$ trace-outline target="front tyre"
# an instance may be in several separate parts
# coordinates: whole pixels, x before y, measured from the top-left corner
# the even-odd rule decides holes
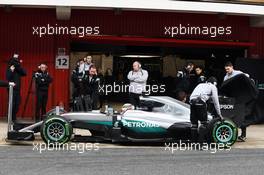
[[[211,135],[213,142],[218,143],[224,144],[225,146],[229,146],[233,145],[236,141],[238,136],[238,130],[236,126],[232,121],[224,119],[223,121],[219,120],[218,120],[214,123],[212,128]]]
[[[70,123],[66,120],[63,118],[59,116],[51,116],[44,120],[42,125],[41,128],[41,136],[45,143],[58,143],[63,144],[68,142],[69,141],[70,141],[73,131],[71,123]]]

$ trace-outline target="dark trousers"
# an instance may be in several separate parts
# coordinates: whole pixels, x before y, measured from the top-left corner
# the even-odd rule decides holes
[[[141,94],[131,93],[129,93],[129,99],[130,103],[136,107],[139,107],[140,101],[139,96],[140,98]]]
[[[205,141],[207,132],[207,122],[208,118],[207,113],[207,107],[206,103],[201,100],[193,100],[192,99],[190,108],[191,108],[190,118],[192,126],[191,131],[191,139],[193,142],[197,142],[201,143]],[[198,121],[202,122],[198,134]]]
[[[15,91],[14,89],[13,94],[13,99],[12,114],[12,121],[15,122],[16,120],[16,116],[19,110],[19,108],[21,100],[21,96],[19,91]]]
[[[48,99],[48,91],[45,91],[37,90],[36,99],[37,97],[36,110],[36,121],[38,121],[42,120],[42,116],[46,114],[46,107]]]
[[[94,110],[98,110],[99,109],[98,105],[99,99],[99,94],[95,92],[96,93],[92,93],[91,95],[92,101],[92,109]]]
[[[198,121],[200,121],[202,122],[200,123],[207,122],[208,119],[207,114],[207,107],[206,103],[201,100],[196,101],[194,100],[192,101],[191,102],[191,111],[190,118],[192,125],[197,125],[198,127]]]

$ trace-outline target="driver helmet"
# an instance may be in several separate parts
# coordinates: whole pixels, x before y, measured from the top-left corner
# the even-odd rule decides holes
[[[129,103],[127,103],[123,105],[122,108],[122,112],[124,112],[128,110],[134,110],[135,108],[135,106]]]

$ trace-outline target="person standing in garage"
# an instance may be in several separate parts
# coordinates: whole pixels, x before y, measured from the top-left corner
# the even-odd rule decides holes
[[[16,129],[16,116],[19,110],[19,109],[21,98],[20,89],[21,91],[21,77],[26,76],[26,71],[22,68],[21,64],[22,60],[19,60],[19,55],[15,53],[8,63],[8,67],[6,71],[6,78],[8,82],[14,82],[15,84],[15,86],[13,92],[13,107],[12,116],[12,120],[14,123],[14,129]]]
[[[128,73],[127,77],[130,82],[129,89],[129,95],[130,103],[137,107],[139,106],[139,98],[145,91],[147,81],[148,77],[148,72],[141,67],[141,63],[137,61],[136,60],[133,64],[133,70],[132,70]]]
[[[190,120],[192,125],[191,128],[191,137],[192,141],[197,142],[197,138],[198,138],[198,142],[201,143],[205,141],[205,137],[206,133],[205,133],[208,123],[207,108],[207,104],[206,104],[208,100],[212,100],[217,114],[220,118],[223,118],[221,114],[219,101],[218,96],[218,91],[216,86],[217,84],[217,79],[214,77],[210,77],[205,83],[201,83],[196,86],[192,93],[190,97],[190,107],[191,111],[190,116]],[[198,135],[198,121],[202,122],[201,123],[200,129]]]
[[[89,68],[89,73],[88,78],[86,83],[87,89],[86,91],[87,93],[90,97],[92,101],[91,100],[92,104],[92,108],[93,110],[97,110],[98,109],[99,93],[99,89],[100,79],[97,73],[97,70],[95,66],[93,65],[92,64]]]
[[[243,74],[247,76],[248,78],[249,76],[249,75],[238,70],[234,70],[233,64],[231,62],[227,62],[225,65],[225,68],[226,74],[223,81],[226,81],[236,76],[237,75]],[[241,130],[241,134],[238,138],[239,141],[244,142],[245,142],[246,138],[246,132],[247,124],[243,124],[240,126]]]
[[[84,57],[83,62],[84,60],[84,69],[87,73],[89,70],[91,65],[92,66],[93,65],[92,60],[92,56],[88,55],[89,56]]]
[[[39,69],[35,74],[36,90],[36,96],[37,100],[36,107],[36,120],[37,122],[41,120],[42,120],[42,116],[46,114],[46,107],[48,99],[48,92],[49,86],[52,81],[52,79],[48,72],[47,71],[47,65],[44,63],[43,63],[38,67]]]
[[[244,72],[238,70],[234,70],[233,64],[231,62],[227,62],[225,65],[226,76],[225,74],[224,81],[225,81],[237,75],[242,74],[247,75],[245,76],[249,77],[249,75],[245,73],[242,73]]]
[[[200,83],[204,83],[206,80],[205,72],[204,71],[204,67],[201,65],[199,65],[195,67],[195,77],[194,88]]]

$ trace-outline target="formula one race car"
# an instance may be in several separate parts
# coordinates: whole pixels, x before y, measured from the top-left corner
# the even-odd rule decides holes
[[[170,97],[164,96],[149,96],[140,98],[140,107],[134,110],[132,105],[126,104],[122,107],[122,111],[118,113],[114,112],[112,108],[108,108],[106,112],[95,111],[87,112],[71,112],[58,115],[51,115],[44,120],[40,131],[43,140],[48,143],[65,143],[73,139],[73,128],[87,129],[91,132],[90,140],[102,141],[119,142],[165,142],[181,140],[189,140],[191,136],[190,110],[188,105]],[[207,129],[208,137],[208,141],[232,145],[237,140],[237,126],[230,120],[213,119],[211,115],[209,115],[210,121]]]
[[[87,140],[94,142],[102,141],[107,142],[166,142],[184,140],[189,141],[191,137],[190,109],[188,104],[183,103],[170,97],[164,96],[148,96],[140,98],[140,107],[135,110],[131,104],[125,104],[120,112],[116,112],[110,107],[104,112],[99,111],[79,112],[71,112],[59,111],[59,107],[56,111],[49,112],[45,120],[23,128],[18,131],[13,131],[9,122],[8,137],[9,140],[34,140],[34,132],[40,131],[42,139],[47,143],[65,143],[72,140],[75,141],[81,140],[82,136],[78,136],[73,133],[73,128],[79,128],[89,130],[92,136],[86,136]],[[225,82],[220,90],[224,96],[219,97],[222,114],[225,119],[214,118],[213,112],[208,114],[209,123],[206,129],[206,141],[220,143],[231,146],[237,139],[238,131],[237,126],[241,126],[245,118],[248,114],[241,109],[251,109],[248,102],[254,100],[257,93],[253,84],[245,75],[239,75]],[[11,108],[13,106],[9,103],[9,121],[11,120],[12,111]],[[8,98],[12,102],[12,95]]]

